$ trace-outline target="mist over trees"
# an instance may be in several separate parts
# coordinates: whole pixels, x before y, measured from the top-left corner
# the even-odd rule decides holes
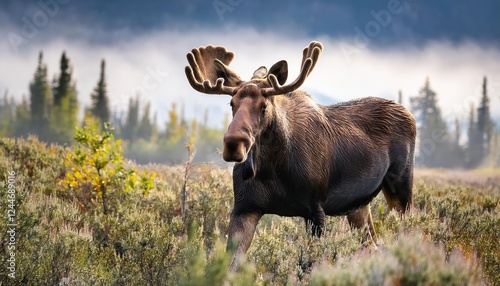
[[[74,144],[75,126],[84,125],[89,119],[102,125],[110,121],[115,137],[124,140],[125,156],[139,163],[151,163],[174,164],[184,162],[188,157],[186,144],[190,138],[195,138],[196,154],[195,161],[220,161],[219,151],[222,147],[222,138],[230,119],[228,112],[220,128],[212,128],[207,125],[210,115],[207,109],[199,122],[195,119],[187,120],[184,115],[184,107],[173,103],[168,111],[168,121],[159,124],[156,112],[152,114],[151,104],[141,100],[140,94],[130,98],[127,110],[123,113],[111,110],[106,80],[106,63],[103,58],[100,63],[100,72],[96,76],[97,83],[90,95],[91,105],[84,108],[83,120],[79,120],[79,107],[76,81],[73,77],[73,66],[66,52],[62,53],[58,72],[49,82],[49,76],[42,52],[40,52],[35,70],[29,85],[29,95],[16,102],[7,89],[0,101],[0,137],[26,137],[34,134],[42,141],[64,145]],[[494,167],[500,166],[500,136],[491,117],[487,77],[483,78],[481,99],[477,103],[477,107],[471,106],[468,122],[460,122],[459,117],[452,120],[443,118],[438,98],[439,93],[432,88],[430,79],[426,78],[424,84],[415,96],[409,98],[411,111],[417,120],[418,132],[416,159],[416,165],[425,167],[474,168],[483,166]],[[399,103],[403,102],[402,92],[398,90],[397,99]]]
[[[500,149],[499,133],[494,133],[494,128],[495,124],[491,118],[489,106],[489,99],[487,91],[487,78],[483,77],[482,96],[477,110],[471,106],[467,130],[467,139],[465,144],[461,144],[462,131],[462,127],[458,118],[454,119],[454,126],[450,127],[442,115],[440,107],[438,105],[438,93],[432,89],[429,78],[426,79],[424,85],[419,91],[418,95],[410,98],[410,109],[414,115],[417,121],[418,131],[416,162],[418,166],[433,167],[460,168],[475,168],[481,166],[490,166],[488,167],[500,166],[500,158],[497,150]]]
[[[20,102],[15,102],[14,97],[6,90],[3,97],[0,101],[0,137],[27,137],[33,134],[43,141],[63,145],[70,145],[74,143],[75,127],[83,125],[89,120],[99,123],[100,127],[106,122],[110,122],[116,138],[124,140],[125,156],[139,163],[155,163],[170,164],[183,163],[188,156],[186,148],[186,144],[190,136],[194,138],[197,152],[195,161],[213,161],[218,158],[218,150],[222,148],[222,138],[224,129],[227,125],[220,129],[203,125],[198,129],[196,120],[187,120],[174,103],[168,112],[170,121],[165,122],[162,129],[158,125],[156,113],[152,115],[150,103],[141,101],[139,93],[135,98],[130,98],[127,111],[123,114],[111,111],[106,81],[106,64],[104,58],[100,64],[100,72],[96,77],[98,82],[90,95],[91,104],[84,109],[83,121],[78,119],[79,108],[76,83],[72,76],[73,68],[71,61],[65,51],[61,55],[59,72],[49,82],[49,74],[41,51],[32,80],[29,84],[29,97],[24,96]]]
[[[469,130],[470,133],[469,138],[467,163],[469,167],[475,167],[482,163],[483,160],[490,154],[494,127],[494,123],[491,118],[489,104],[489,99],[487,89],[487,78],[483,77],[482,93],[482,97],[476,112],[474,113],[474,109],[472,106],[469,120],[470,124]]]

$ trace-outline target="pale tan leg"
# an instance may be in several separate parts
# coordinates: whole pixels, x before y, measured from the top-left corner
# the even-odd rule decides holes
[[[390,190],[387,190],[385,187],[381,189],[387,202],[389,207],[389,211],[393,210],[394,209],[399,213],[404,213],[405,211],[401,204],[395,195],[390,193]]]
[[[377,242],[377,237],[375,232],[370,209],[370,204],[365,205],[367,206],[362,207],[353,213],[346,215],[351,228],[362,229],[364,230],[366,234],[363,238],[363,244],[371,240],[375,245]]]

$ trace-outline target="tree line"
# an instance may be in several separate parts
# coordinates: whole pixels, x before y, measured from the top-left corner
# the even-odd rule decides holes
[[[24,96],[20,102],[16,102],[6,90],[3,100],[0,100],[0,137],[26,137],[34,134],[42,141],[64,145],[70,145],[74,142],[75,126],[83,125],[87,120],[95,121],[101,125],[109,121],[114,128],[114,135],[125,142],[125,156],[139,163],[163,163],[172,164],[184,162],[188,157],[186,145],[190,137],[194,139],[197,152],[196,161],[208,161],[219,160],[218,150],[222,148],[222,134],[230,121],[227,113],[221,129],[207,126],[209,114],[207,109],[200,124],[196,119],[189,120],[185,118],[183,110],[173,103],[168,113],[168,121],[164,122],[163,129],[158,125],[156,113],[152,114],[150,103],[141,101],[139,96],[130,98],[126,113],[111,112],[106,80],[106,66],[104,58],[100,64],[100,74],[95,87],[90,95],[91,105],[85,108],[83,122],[79,121],[79,106],[76,82],[73,77],[73,68],[67,54],[63,52],[60,59],[59,72],[49,81],[47,67],[43,60],[43,53],[40,52],[37,65],[32,79],[29,84],[29,97]],[[419,166],[431,167],[472,168],[483,166],[500,167],[500,134],[495,131],[495,125],[491,117],[486,77],[483,78],[482,95],[477,107],[471,106],[466,132],[462,132],[462,124],[457,117],[452,128],[448,127],[449,120],[445,120],[438,104],[438,93],[432,89],[428,77],[416,96],[410,97],[410,109],[415,116],[418,126],[418,133],[416,161]],[[401,104],[402,96],[400,91],[399,101]]]
[[[418,127],[418,133],[416,161],[418,165],[428,167],[467,168],[474,168],[482,166],[495,167],[500,166],[500,134],[495,131],[495,124],[491,117],[490,108],[490,101],[487,86],[487,78],[483,77],[481,98],[476,109],[473,103],[470,108],[466,135],[462,135],[462,125],[458,117],[453,119],[454,124],[453,128],[448,127],[449,117],[446,121],[438,104],[438,94],[431,88],[429,78],[427,78],[424,85],[416,96],[410,98],[410,109],[415,116]],[[401,102],[401,93],[399,98]]]
[[[111,123],[115,137],[124,141],[125,156],[139,163],[159,163],[174,164],[183,162],[188,157],[186,146],[189,137],[195,138],[196,152],[195,160],[200,161],[213,161],[222,146],[223,129],[213,128],[207,125],[209,113],[207,109],[201,124],[196,119],[190,120],[186,119],[176,104],[172,104],[168,114],[169,119],[165,124],[163,129],[159,127],[156,113],[151,115],[151,104],[140,100],[140,95],[130,98],[127,111],[123,114],[111,111],[106,81],[105,60],[101,60],[99,77],[95,87],[90,95],[91,105],[85,108],[83,119],[79,121],[79,104],[77,94],[76,82],[73,77],[73,68],[69,59],[64,51],[61,56],[59,73],[54,76],[53,80],[49,82],[47,67],[43,60],[43,53],[40,52],[36,69],[32,79],[29,84],[29,97],[24,96],[20,102],[16,102],[7,90],[0,102],[0,137],[26,137],[30,135],[35,135],[44,142],[65,145],[70,145],[74,143],[75,127],[86,124],[91,121],[101,126],[106,122]],[[226,118],[222,123],[226,128],[229,118],[227,113]]]

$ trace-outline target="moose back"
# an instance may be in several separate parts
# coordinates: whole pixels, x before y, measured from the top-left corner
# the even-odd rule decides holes
[[[268,69],[260,66],[249,81],[244,81],[228,67],[235,55],[222,47],[210,45],[193,49],[187,56],[189,65],[185,70],[189,82],[194,89],[202,93],[230,95],[233,118],[223,139],[224,144],[223,157],[225,161],[236,162],[233,171],[234,207],[231,213],[228,231],[228,249],[234,250],[234,256],[229,266],[230,270],[236,270],[239,258],[249,249],[258,222],[264,214],[272,214],[303,217],[314,235],[322,235],[326,215],[346,215],[351,227],[366,229],[366,239],[376,240],[369,203],[382,190],[390,208],[403,213],[411,207],[415,139],[416,135],[415,120],[409,111],[402,106],[386,99],[370,97],[328,106],[322,106],[306,93],[296,90],[301,86],[315,66],[324,46],[318,42],[312,42],[304,49],[299,76],[293,82],[286,84],[288,73],[287,61],[281,60]]]

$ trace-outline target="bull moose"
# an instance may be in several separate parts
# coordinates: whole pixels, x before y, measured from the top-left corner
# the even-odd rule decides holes
[[[324,46],[318,42],[312,42],[304,49],[299,76],[292,82],[285,85],[288,74],[287,62],[283,60],[276,63],[268,71],[266,67],[258,68],[249,81],[244,81],[228,67],[235,55],[223,47],[210,45],[193,49],[187,56],[189,65],[185,70],[190,85],[197,91],[208,94],[226,94],[231,96],[232,120],[223,139],[223,160],[235,163],[233,171],[234,205],[230,218],[228,230],[228,249],[233,249],[235,253],[228,269],[236,270],[239,258],[246,252],[250,245],[259,220],[265,214],[303,217],[314,235],[321,236],[325,222],[325,216],[346,215],[351,227],[365,229],[366,238],[376,241],[369,203],[382,190],[390,208],[403,213],[411,207],[416,126],[413,116],[406,108],[392,101],[380,98],[370,97],[327,106],[320,105],[307,93],[297,90],[304,82],[315,66]]]

